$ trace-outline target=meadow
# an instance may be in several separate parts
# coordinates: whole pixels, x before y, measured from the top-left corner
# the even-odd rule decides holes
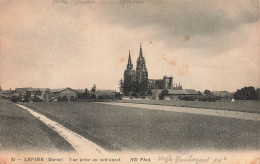
[[[9,100],[0,99],[0,152],[3,151],[42,151],[40,152],[49,151],[47,152],[54,151],[75,151],[72,147],[66,140],[61,137],[54,131],[26,111],[17,106]]]
[[[130,103],[146,104],[155,105],[165,105],[169,106],[188,107],[196,108],[215,109],[225,110],[234,111],[245,112],[256,113],[260,113],[260,101],[242,100],[238,100],[232,103],[230,102],[211,102],[191,101],[185,101],[181,100],[177,101],[165,100],[120,100],[117,102]]]
[[[174,151],[207,150],[253,150],[260,149],[259,139],[260,137],[260,122],[221,117],[184,113],[180,113],[165,111],[160,111],[129,107],[115,106],[104,104],[85,102],[54,102],[52,103],[22,103],[25,105],[55,121],[101,146],[106,149],[112,151],[130,150],[131,151]]]

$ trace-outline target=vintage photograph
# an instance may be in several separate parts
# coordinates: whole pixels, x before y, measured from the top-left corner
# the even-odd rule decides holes
[[[207,164],[260,164],[260,45],[259,0],[17,0],[0,0],[0,164],[41,164],[45,163],[74,164],[110,163]]]

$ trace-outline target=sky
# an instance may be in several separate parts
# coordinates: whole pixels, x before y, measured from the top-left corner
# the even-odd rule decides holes
[[[4,89],[24,87],[49,88],[62,88],[69,87],[77,89],[90,88],[96,83],[97,89],[114,89],[119,90],[119,81],[122,77],[127,64],[129,49],[135,69],[141,42],[143,51],[147,66],[149,79],[160,79],[165,75],[174,77],[174,83],[181,83],[184,89],[192,89],[204,91],[205,89],[235,91],[245,86],[260,87],[260,81],[259,14],[259,0],[253,0],[127,0],[21,0],[17,1],[7,0],[0,0],[0,85]]]

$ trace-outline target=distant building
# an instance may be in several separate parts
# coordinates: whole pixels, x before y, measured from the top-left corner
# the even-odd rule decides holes
[[[78,96],[79,92],[75,90],[68,87],[68,88],[56,90],[51,90],[50,94],[51,100],[52,101],[68,101],[68,102],[72,101],[76,101],[78,98]]]
[[[219,98],[217,101],[226,102],[231,102],[234,96],[233,94],[228,92],[229,91],[211,91],[211,94],[214,96],[220,97]]]
[[[68,88],[57,89],[41,88],[23,87],[25,88],[17,88],[14,90],[4,90],[0,92],[0,97],[2,98],[11,99],[13,95],[14,96],[20,97],[22,99],[19,101],[23,101],[27,102],[30,101],[37,102],[41,102],[60,101],[77,101],[78,99],[79,94],[81,94],[85,92],[85,89],[77,89],[75,90],[68,87]],[[107,89],[105,92],[108,93]]]
[[[140,94],[145,93],[147,92],[148,88],[148,73],[144,56],[143,57],[142,47],[140,43],[140,47],[139,56],[137,60],[137,63],[136,70],[133,69],[133,65],[132,63],[130,51],[129,52],[129,56],[128,61],[127,68],[124,73],[124,88],[123,86],[124,94],[126,94],[127,95],[132,92],[139,92]]]
[[[168,93],[163,96],[162,99],[167,100],[178,100],[178,97],[181,96],[196,96],[200,94],[195,90],[191,89],[184,89],[180,90],[168,89]]]
[[[168,89],[181,90],[182,88],[182,86],[179,82],[179,85],[175,84],[173,84],[173,79],[172,75],[171,77],[164,76],[163,79],[149,79],[148,82],[149,82],[148,84],[148,88],[151,89]]]
[[[0,93],[1,98],[6,99],[11,99],[14,94],[15,94],[15,90],[10,90],[12,89],[8,90],[2,90]]]
[[[148,79],[148,73],[146,65],[145,58],[144,58],[141,44],[140,43],[140,48],[139,55],[137,59],[137,63],[136,70],[133,69],[133,65],[132,63],[130,51],[129,52],[128,62],[127,65],[126,69],[124,73],[124,82],[123,91],[125,95],[130,95],[134,92],[137,94],[147,93],[149,90],[160,89],[170,89],[181,90],[182,86],[179,82],[179,85],[175,84],[173,84],[173,76],[169,77],[165,76],[161,79]]]
[[[26,92],[32,89],[31,87],[25,87],[23,88],[15,88],[15,92],[19,93],[23,95],[26,95]]]
[[[48,102],[49,100],[50,89],[48,88],[38,88],[26,87],[24,88],[17,88],[16,87],[15,92],[18,94],[22,96],[29,95],[30,97],[30,99],[32,99],[36,97],[38,97],[38,98],[42,100],[40,101]]]
[[[130,49],[129,52],[129,56],[128,61],[127,68],[124,73],[124,82],[127,83],[132,83],[136,81],[136,73],[134,69],[133,70],[133,65],[131,60]]]
[[[140,47],[139,56],[137,60],[136,73],[136,81],[138,86],[143,85],[147,87],[148,85],[148,72],[146,67],[146,63],[144,58],[143,56],[142,47],[140,43]]]

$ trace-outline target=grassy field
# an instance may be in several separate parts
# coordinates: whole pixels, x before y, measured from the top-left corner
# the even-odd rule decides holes
[[[144,104],[157,105],[164,105],[171,106],[188,107],[198,108],[215,109],[225,110],[236,111],[245,112],[256,113],[260,113],[260,101],[255,101],[245,100],[235,101],[234,103],[228,102],[207,102],[189,101],[185,101],[181,100],[177,101],[163,100],[121,100],[117,102],[132,103]]]
[[[71,145],[54,131],[26,111],[20,108],[13,103],[7,100],[0,99],[0,152],[3,151],[58,151],[74,151]]]
[[[75,103],[68,103],[55,102],[51,103],[23,103],[27,106],[62,124],[66,127],[109,150],[142,150],[151,151],[158,150],[167,151],[171,150],[182,151],[199,149],[208,150],[251,150],[260,149],[260,145],[259,141],[260,135],[260,122],[243,120],[221,117],[170,112],[166,111],[159,111],[137,108],[133,108],[85,102]]]

